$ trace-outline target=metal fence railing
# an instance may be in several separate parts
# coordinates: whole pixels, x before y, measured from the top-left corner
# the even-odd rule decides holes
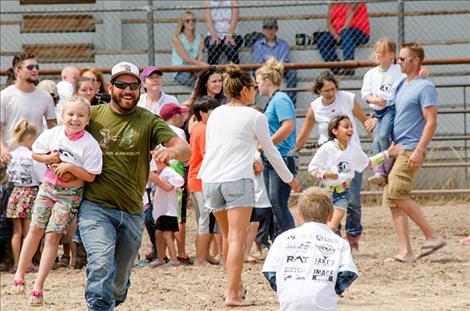
[[[301,114],[313,99],[311,92],[306,92],[315,76],[328,65],[324,60],[354,60],[358,63],[342,64],[336,69],[341,76],[343,87],[358,92],[375,42],[382,37],[390,37],[398,43],[406,41],[418,41],[424,45],[427,61],[449,59],[430,66],[431,78],[438,85],[440,110],[454,110],[454,113],[440,113],[437,137],[453,138],[433,141],[427,162],[449,165],[424,169],[418,183],[418,189],[469,189],[468,144],[470,117],[468,113],[470,98],[469,86],[461,84],[470,79],[470,33],[466,30],[470,16],[470,1],[361,1],[351,1],[349,5],[359,5],[354,25],[367,32],[367,23],[370,28],[369,40],[361,40],[357,32],[346,34],[351,42],[360,41],[354,51],[354,58],[344,39],[337,43],[328,41],[328,16],[340,16],[346,11],[335,1],[239,1],[237,28],[225,30],[227,36],[233,37],[237,48],[228,48],[224,44],[217,50],[209,48],[210,20],[221,28],[226,27],[221,21],[237,14],[231,7],[212,8],[208,15],[203,0],[187,1],[153,0],[122,1],[88,0],[83,3],[26,5],[26,1],[0,1],[0,84],[5,85],[5,73],[10,66],[14,54],[27,49],[35,52],[41,65],[41,77],[60,80],[59,72],[66,64],[78,67],[92,66],[102,68],[107,78],[113,64],[125,60],[140,66],[156,65],[164,67],[164,88],[167,93],[176,94],[182,102],[192,90],[174,79],[176,71],[188,72],[200,69],[176,62],[172,52],[175,33],[185,25],[195,28],[196,37],[204,35],[201,63],[215,62],[223,65],[230,60],[245,64],[255,64],[254,45],[274,31],[288,46],[286,53],[293,67],[285,77],[285,84],[296,96],[299,115],[298,128],[302,122]],[[219,58],[209,57],[209,53],[220,53]],[[188,43],[188,54],[195,55]],[[337,58],[329,58],[334,49]],[[340,29],[338,20],[330,19]],[[352,66],[355,72],[348,71]],[[460,166],[451,165],[459,162]]]

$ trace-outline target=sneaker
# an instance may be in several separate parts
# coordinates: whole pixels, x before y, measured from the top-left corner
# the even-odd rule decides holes
[[[165,267],[176,267],[181,265],[181,264],[178,260],[174,261],[173,260],[169,260],[168,263],[164,264]]]
[[[151,268],[155,268],[160,266],[164,266],[162,265],[166,264],[158,259],[156,259],[148,263],[148,266]]]
[[[386,185],[386,181],[385,177],[381,175],[376,173],[376,174],[369,178],[368,177],[368,182],[374,185],[380,186],[384,186]]]

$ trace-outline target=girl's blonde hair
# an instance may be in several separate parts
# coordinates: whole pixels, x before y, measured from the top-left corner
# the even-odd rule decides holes
[[[83,105],[87,107],[88,109],[88,113],[89,115],[91,110],[90,107],[91,105],[89,101],[85,98],[81,96],[77,95],[71,95],[64,104],[62,110],[62,112],[64,112],[67,106],[73,103],[75,103]]]
[[[25,119],[21,119],[13,128],[11,132],[10,144],[11,143],[17,145],[21,144],[23,142],[26,135],[32,135],[33,137],[37,137],[39,133],[39,131],[38,127],[34,124],[29,122]]]
[[[226,68],[226,72],[223,83],[223,88],[226,95],[232,98],[240,99],[241,93],[243,87],[249,87],[255,84],[253,76],[248,72],[243,70],[238,66],[234,64],[229,64]]]
[[[196,20],[196,17],[192,11],[185,11],[180,17],[177,24],[176,30],[174,34],[174,36],[177,36],[184,31],[184,24],[186,17],[187,19],[189,15],[193,16]],[[194,35],[195,30],[194,28],[193,33]]]
[[[273,57],[272,57],[266,61],[263,66],[259,68],[255,71],[257,76],[261,76],[263,79],[267,79],[271,81],[273,85],[277,86],[281,86],[284,69],[284,66],[283,61],[279,62]]]
[[[376,42],[373,49],[372,58],[374,59],[376,54],[383,54],[391,52],[396,53],[397,47],[396,43],[393,39],[389,37],[386,37],[381,39]]]

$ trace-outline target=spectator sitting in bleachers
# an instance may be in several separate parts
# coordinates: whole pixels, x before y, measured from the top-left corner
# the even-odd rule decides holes
[[[172,66],[207,65],[203,60],[203,50],[204,38],[202,35],[196,34],[196,17],[190,10],[183,13],[178,22],[177,29],[172,39],[173,44],[172,51]],[[193,86],[197,77],[197,72],[177,72],[174,78],[176,82],[182,85]]]
[[[223,51],[227,58],[229,63],[240,64],[238,50],[241,47],[243,40],[241,36],[235,34],[237,27],[239,17],[238,0],[205,0],[206,7],[205,16],[209,30],[208,35],[205,39],[205,45],[208,50],[208,64],[217,64],[219,60],[220,55]]]
[[[365,44],[369,41],[370,33],[370,27],[367,7],[365,3],[338,3],[336,4],[330,4],[328,10],[328,18],[327,23],[328,31],[318,33],[314,40],[317,45],[323,59],[328,62],[340,61],[336,51],[336,44],[339,43],[343,52],[343,57],[344,61],[350,60],[354,60],[355,47],[361,44]],[[331,70],[334,74],[345,75],[354,75],[354,70],[350,69],[332,68]]]
[[[170,103],[175,103],[179,104],[179,101],[173,96],[169,95],[162,91],[163,80],[162,77],[163,73],[159,67],[153,66],[149,66],[143,70],[140,76],[145,93],[141,94],[138,106],[146,109],[150,111],[155,114],[159,114],[160,110],[165,104]]]
[[[252,50],[254,62],[258,64],[262,64],[272,57],[274,57],[279,62],[289,63],[288,57],[289,49],[288,43],[284,40],[277,36],[278,26],[277,20],[273,18],[268,18],[263,21],[263,32],[265,37],[257,41],[253,46],[253,50]],[[286,70],[284,73],[284,78],[286,82],[286,86],[289,88],[295,88],[297,84],[297,74],[295,70]],[[296,103],[296,93],[292,92],[288,93],[295,107]]]

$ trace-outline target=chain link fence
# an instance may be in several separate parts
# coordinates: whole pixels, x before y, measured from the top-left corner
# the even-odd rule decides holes
[[[362,3],[351,1],[347,6],[333,1],[239,1],[237,10],[231,7],[231,1],[211,1],[213,8],[208,11],[203,0],[185,1],[145,1],[65,0],[61,1],[21,0],[17,1],[1,1],[0,38],[0,83],[4,86],[6,79],[5,71],[11,66],[13,55],[23,50],[34,51],[41,65],[41,78],[60,79],[60,71],[66,64],[78,67],[93,66],[101,68],[109,78],[109,68],[121,61],[130,61],[142,68],[149,65],[163,66],[164,72],[164,90],[184,101],[192,91],[186,80],[175,80],[176,70],[191,77],[188,58],[175,56],[175,35],[180,35],[181,26],[194,27],[194,32],[201,42],[182,42],[187,55],[198,62],[192,64],[237,62],[241,64],[261,63],[272,54],[278,58],[287,57],[291,64],[322,64],[324,60],[333,61],[353,60],[370,61],[374,43],[381,38],[390,37],[397,42],[418,41],[424,45],[427,59],[461,59],[470,57],[470,36],[467,30],[470,18],[470,1],[369,1]],[[418,189],[469,189],[469,128],[470,116],[468,112],[470,71],[470,62],[458,65],[449,64],[429,65],[430,77],[439,87],[439,99],[440,109],[438,134],[427,157],[428,163],[446,164],[450,166],[431,167],[423,169],[417,184]],[[285,71],[285,87],[289,89],[299,115],[297,129],[301,127],[304,113],[315,96],[309,91],[313,79],[323,68],[313,65]],[[363,76],[369,68],[360,66],[352,70],[340,64],[334,70],[341,78],[341,87],[352,90],[358,97]],[[353,12],[350,25],[361,31],[341,29],[347,12]],[[305,149],[302,164],[312,155],[314,149]],[[371,150],[364,131],[360,134],[365,138],[364,149]],[[329,20],[340,37],[329,32]],[[271,42],[268,37],[274,32],[278,40]],[[238,15],[236,28],[229,22]],[[265,99],[259,97],[258,104],[263,105]],[[197,47],[202,44],[202,55]],[[365,184],[365,190],[373,190]],[[316,135],[314,130],[312,142]],[[305,183],[310,182],[306,176]]]

